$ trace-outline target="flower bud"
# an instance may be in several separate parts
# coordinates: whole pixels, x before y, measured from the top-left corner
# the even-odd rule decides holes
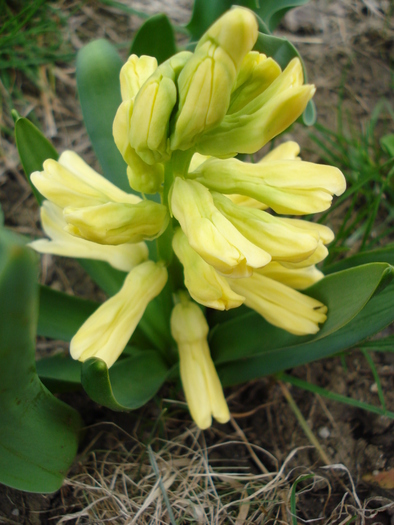
[[[176,81],[180,72],[191,56],[190,52],[185,51],[175,55],[159,66],[143,85],[136,96],[130,122],[130,127],[128,137],[130,145],[145,163],[152,165],[156,163],[168,160],[170,156],[167,145],[168,133],[170,116],[177,101],[177,94]]]
[[[115,143],[128,166],[127,170],[127,174],[130,186],[134,190],[142,193],[153,194],[160,191],[164,178],[164,164],[158,163],[151,165],[144,162],[131,146],[129,141],[130,125],[134,102],[130,99],[122,103],[119,107],[113,123],[113,134]]]
[[[199,307],[194,303],[184,300],[174,307],[171,317],[171,333],[178,346],[180,361],[180,372],[185,395],[192,418],[201,429],[205,429],[211,426],[213,416],[219,423],[225,423],[230,420],[230,415],[221,384],[211,357],[207,341],[207,337],[209,328],[204,316]]]
[[[73,359],[84,361],[92,357],[96,357],[104,360],[108,368],[118,359],[142,317],[147,306],[162,290],[167,280],[167,271],[161,264],[147,261],[132,269],[119,292],[104,303],[86,320],[71,341],[70,346],[70,352]]]
[[[244,8],[234,8],[226,13],[207,30],[200,40],[191,59],[187,63],[178,78],[179,107],[175,120],[175,129],[171,137],[171,149],[188,150],[200,135],[218,125],[223,119],[229,107],[231,92],[240,67],[245,56],[253,47],[257,39],[258,29],[256,18],[252,12]]]
[[[239,111],[269,87],[276,78],[280,75],[281,71],[280,66],[271,58],[267,58],[265,55],[255,51],[251,51],[246,56],[242,63],[233,91],[231,94],[230,105],[227,114],[231,114]]]
[[[200,137],[195,145],[197,151],[202,154],[223,157],[233,156],[237,153],[254,153],[264,146],[270,140],[289,127],[304,111],[308,102],[313,96],[316,88],[312,85],[302,85],[303,80],[302,67],[299,59],[293,59],[286,68],[270,85],[267,89],[239,110],[226,116],[220,124]]]
[[[140,57],[133,54],[128,59],[121,69],[120,74],[120,83],[122,100],[125,101],[132,99],[134,99],[141,87],[150,76],[154,73],[157,68],[157,62],[156,58],[144,55]]]

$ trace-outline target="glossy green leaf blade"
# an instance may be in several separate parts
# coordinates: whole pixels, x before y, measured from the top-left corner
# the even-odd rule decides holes
[[[379,262],[384,262],[394,266],[394,243],[392,243],[383,248],[369,251],[361,252],[326,267],[323,270],[325,274],[331,274],[346,269],[370,263]]]
[[[36,362],[36,368],[40,379],[51,392],[58,393],[72,391],[81,388],[81,363],[72,359],[70,356],[64,354],[61,354],[41,359]]]
[[[146,55],[155,57],[159,64],[166,60],[177,52],[173,28],[169,19],[165,14],[157,14],[145,21],[136,34],[131,46],[130,54],[136,54],[137,56]]]
[[[279,348],[298,346],[315,341],[319,341],[340,329],[357,315],[371,298],[381,283],[392,276],[390,265],[383,263],[375,263],[343,271],[326,277],[305,291],[306,295],[316,298],[328,307],[328,315],[327,320],[317,334],[309,336],[295,336],[270,324],[255,312],[251,312],[245,315],[220,324],[213,331],[210,343],[211,350],[216,363],[240,359]]]
[[[370,341],[369,341],[362,343],[361,347],[369,350],[387,352],[394,352],[394,335],[393,335],[382,338]]]
[[[1,415],[0,436],[0,482],[21,490],[36,492],[52,492],[60,488],[64,477],[76,454],[81,421],[79,414],[73,409],[57,399],[46,389],[37,376],[35,364],[35,328],[38,306],[38,288],[36,282],[37,269],[36,258],[33,252],[24,246],[14,235],[2,230],[0,236],[0,408]]]
[[[15,124],[15,139],[18,151],[25,174],[35,196],[40,205],[44,198],[38,191],[31,182],[30,175],[35,171],[42,171],[43,167],[43,162],[47,159],[58,159],[58,154],[53,146],[33,123],[25,118],[18,118]]]
[[[105,177],[124,191],[131,192],[126,173],[126,165],[114,142],[112,134],[112,126],[115,115],[121,101],[119,74],[123,63],[115,48],[108,42],[104,40],[96,40],[83,47],[78,53],[76,68],[77,85],[84,121],[96,155],[100,163]]]
[[[338,402],[352,406],[384,416],[394,419],[394,412],[387,411],[386,409],[365,403],[365,402],[336,393],[293,376],[288,374],[280,374],[279,378],[283,381],[287,382],[297,387]]]
[[[116,362],[109,370],[103,360],[95,358],[89,359],[82,364],[82,384],[89,397],[97,403],[117,411],[125,411],[139,408],[155,395],[169,374],[169,370],[159,354],[154,351],[144,350],[131,357],[127,357]]]
[[[220,377],[225,385],[234,384],[262,376],[274,373],[332,355],[350,348],[379,332],[392,322],[394,317],[394,283],[392,282],[378,294],[373,296],[354,318],[339,329],[326,337],[308,342],[280,347],[263,349],[258,356],[239,360],[233,363],[229,363],[218,367]],[[265,342],[265,332],[262,336]]]
[[[270,31],[274,31],[286,13],[288,11],[294,8],[305,4],[309,2],[309,0],[263,0],[265,1],[259,2],[259,6],[256,10],[259,15],[265,22],[269,26]]]

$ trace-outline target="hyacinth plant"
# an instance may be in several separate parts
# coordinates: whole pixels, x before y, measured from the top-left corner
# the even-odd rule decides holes
[[[26,266],[32,268],[33,251],[77,258],[110,297],[99,306],[41,287],[38,326],[38,334],[70,341],[70,357],[58,356],[37,361],[39,378],[53,391],[83,387],[92,399],[115,410],[130,410],[140,406],[153,396],[166,379],[175,380],[179,374],[192,419],[202,430],[210,427],[213,418],[224,424],[231,418],[222,387],[271,373],[343,350],[381,329],[392,319],[386,308],[392,292],[378,306],[370,299],[387,285],[391,269],[386,262],[352,268],[325,278],[316,265],[325,259],[334,234],[329,227],[300,217],[328,210],[334,195],[341,196],[347,185],[339,168],[302,161],[298,143],[281,140],[256,162],[253,155],[302,117],[315,92],[314,86],[306,83],[301,59],[289,56],[285,66],[261,51],[258,17],[249,9],[237,7],[225,12],[201,37],[193,51],[179,51],[160,63],[153,56],[132,54],[114,79],[109,74],[116,57],[106,43],[93,44],[79,59],[78,83],[86,122],[105,174],[101,176],[73,151],[64,151],[60,156],[29,122],[17,116],[16,135],[22,161],[41,205],[41,223],[47,238],[31,241],[28,248],[7,233],[3,237],[3,297],[12,284],[23,286],[14,258],[26,259]],[[45,394],[50,410],[60,413],[56,426],[42,407],[25,422],[22,433],[35,431],[37,446],[43,435],[55,445],[53,450],[33,462],[43,481],[37,482],[21,474],[25,449],[12,425],[20,420],[13,389],[4,406],[10,417],[2,444],[16,438],[17,444],[0,457],[0,480],[26,490],[55,490],[76,450],[79,416],[53,398],[35,374],[36,388]],[[102,103],[120,84],[121,101],[113,116],[113,130],[100,129],[100,107],[89,89],[99,89]],[[19,304],[35,333],[34,297]],[[381,308],[373,323],[365,323],[369,308]],[[65,445],[68,451],[53,465],[53,456]],[[93,76],[104,61],[109,66],[103,75]],[[2,344],[10,357],[12,340]],[[68,417],[68,435],[61,433]],[[115,144],[122,158],[113,156]],[[28,405],[31,398],[21,395]]]

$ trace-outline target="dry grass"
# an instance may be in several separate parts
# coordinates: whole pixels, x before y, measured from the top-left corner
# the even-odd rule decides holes
[[[326,525],[343,524],[352,521],[360,524],[377,517],[380,513],[394,511],[394,503],[387,498],[376,496],[362,502],[356,491],[354,482],[347,468],[341,464],[312,469],[297,464],[297,454],[302,449],[294,449],[280,465],[271,453],[243,439],[237,432],[212,445],[206,443],[204,434],[193,426],[169,440],[155,439],[147,446],[126,434],[108,451],[87,453],[80,461],[77,471],[66,480],[65,491],[72,490],[72,500],[78,503],[78,509],[59,518],[58,525],[67,523],[84,524],[155,525],[187,523],[221,525],[293,524],[315,522]],[[271,471],[263,472],[256,470],[255,454],[276,466]],[[228,459],[228,454],[238,450],[243,457]],[[313,501],[315,512],[313,516],[306,511]]]

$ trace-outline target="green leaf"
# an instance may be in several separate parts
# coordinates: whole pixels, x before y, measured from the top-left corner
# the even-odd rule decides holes
[[[165,14],[157,14],[145,21],[136,34],[132,43],[130,50],[130,54],[136,54],[137,56],[148,55],[156,58],[159,64],[165,61],[177,52],[173,28],[169,19]]]
[[[287,11],[305,4],[309,2],[309,0],[265,0],[259,3],[259,7],[255,10],[258,14],[264,21],[268,26],[270,31],[273,31],[277,27]]]
[[[388,154],[392,159],[394,156],[394,134],[387,134],[380,139],[380,143],[383,148]]]
[[[64,477],[76,454],[78,445],[78,437],[82,422],[78,413],[73,409],[54,397],[45,387],[38,378],[35,365],[35,329],[38,306],[38,290],[36,279],[38,271],[35,254],[29,249],[14,235],[2,230],[0,234],[0,372],[0,410],[1,414],[0,437],[0,482],[21,490],[36,492],[53,492],[61,487]]]
[[[231,0],[195,0],[191,18],[186,27],[191,36],[191,40],[197,41],[207,29],[226,11],[232,7],[233,3]],[[257,4],[256,0],[240,0],[237,4],[241,6],[247,7],[253,10],[256,8]]]
[[[114,142],[112,134],[112,125],[117,110],[122,101],[121,99],[119,75],[123,62],[116,50],[110,43],[104,40],[96,40],[83,47],[78,53],[76,68],[77,86],[85,125],[105,177],[124,191],[131,192],[126,173],[126,165]]]
[[[40,359],[36,363],[37,372],[42,382],[51,392],[56,393],[67,392],[80,389],[81,387],[81,363],[64,354],[60,354],[49,357]]]
[[[324,268],[324,273],[329,274],[365,264],[377,262],[384,262],[394,266],[394,243],[392,243],[383,248],[381,248],[374,250],[362,252],[356,254]]]
[[[384,416],[394,419],[394,413],[386,410],[386,409],[372,405],[356,399],[341,395],[303,380],[287,374],[280,374],[279,378],[283,381],[287,382],[297,387],[314,393],[328,399],[352,406]]]
[[[40,205],[44,199],[32,183],[29,176],[35,171],[43,171],[43,162],[47,159],[58,159],[58,153],[50,142],[28,119],[19,117],[16,121],[15,126],[15,139],[18,151],[25,174],[35,196]]]
[[[361,347],[369,350],[387,352],[394,352],[394,335],[393,335],[383,338],[374,340],[362,343]]]
[[[99,404],[117,411],[125,411],[139,408],[153,397],[166,379],[170,371],[158,353],[152,350],[135,351],[133,356],[118,360],[109,370],[103,360],[96,358],[91,358],[84,362],[82,368],[82,385],[90,398]]]
[[[253,312],[219,325],[213,330],[210,345],[215,361],[219,365],[219,374],[226,385],[245,381],[257,377],[274,373],[315,360],[323,358],[350,347],[379,331],[392,321],[394,316],[394,303],[393,284],[389,285],[377,295],[373,295],[386,284],[392,275],[391,266],[381,263],[362,266],[334,274],[327,277],[304,292],[328,305],[328,319],[319,332],[312,336],[298,337],[274,327]]]

